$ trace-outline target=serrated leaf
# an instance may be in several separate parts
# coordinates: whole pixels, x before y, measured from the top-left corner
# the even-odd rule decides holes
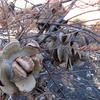
[[[77,52],[79,56],[79,59],[81,59],[81,54],[78,50]]]
[[[65,51],[68,55],[72,55],[71,48],[70,46],[66,46],[64,50],[65,50]]]
[[[62,61],[63,53],[63,47],[61,46],[59,46],[57,50],[57,55],[60,62]]]
[[[65,54],[65,60],[67,66],[68,64],[68,59],[69,59],[67,54]]]
[[[54,61],[59,63],[60,62],[58,57],[57,50],[58,49],[55,49],[52,54]]]
[[[68,58],[67,69],[71,69],[72,67],[71,61],[70,58]]]

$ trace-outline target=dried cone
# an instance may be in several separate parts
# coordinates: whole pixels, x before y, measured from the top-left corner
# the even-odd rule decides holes
[[[18,41],[16,40],[17,41],[13,41],[8,44],[4,47],[2,52],[1,53],[0,57],[0,61],[2,64],[1,63],[0,75],[0,79],[4,85],[5,86],[0,87],[5,93],[9,94],[9,95],[14,93],[14,92],[18,90],[22,92],[28,92],[32,91],[32,90],[35,86],[36,85],[36,81],[34,77],[32,72],[34,72],[34,67],[37,66],[38,66],[37,69],[41,64],[39,63],[38,65],[38,61],[41,62],[41,60],[37,60],[36,58],[36,63],[34,59],[34,63],[30,57],[34,55],[35,57],[35,54],[38,59],[40,59],[42,58],[37,55],[40,53],[40,49],[38,43],[35,41],[32,42],[34,43],[29,43],[26,47],[22,48],[21,47]],[[5,61],[5,62],[3,61],[4,59]]]

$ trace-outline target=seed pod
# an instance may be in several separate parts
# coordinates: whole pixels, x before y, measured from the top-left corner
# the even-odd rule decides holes
[[[21,57],[23,58],[20,57],[16,59],[16,61],[20,66],[21,68],[22,66],[22,70],[23,69],[28,73],[32,72],[34,67],[34,62],[28,57]]]
[[[42,69],[43,65],[42,67],[42,62],[43,58],[41,54],[37,54],[36,56],[32,57],[32,61],[33,60],[35,64],[34,69],[34,73],[39,73]]]
[[[25,71],[15,62],[13,62],[12,67],[14,71],[14,74],[20,77],[24,77],[23,78],[27,77],[27,75]]]
[[[38,49],[40,48],[39,44],[35,41],[33,39],[32,43],[29,43],[25,46],[31,46],[35,48],[39,48]]]
[[[28,72],[29,72],[33,71],[34,67],[34,65],[35,65],[33,61],[30,57],[25,56],[21,58],[28,63],[29,67],[27,71]]]

